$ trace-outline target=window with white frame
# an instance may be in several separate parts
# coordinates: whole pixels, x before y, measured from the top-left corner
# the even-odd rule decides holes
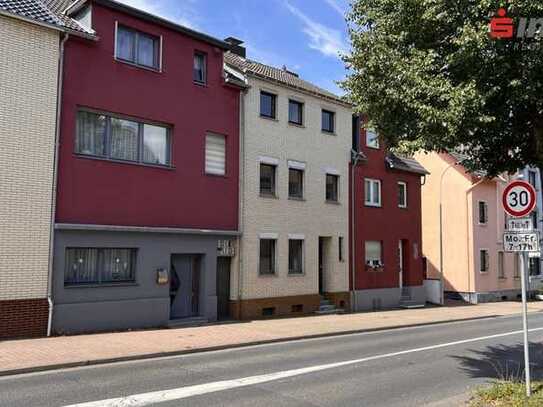
[[[259,273],[262,275],[272,275],[276,273],[276,239],[261,238],[259,245]]]
[[[207,58],[206,54],[202,52],[196,51],[193,58],[193,82],[200,84],[205,84],[207,81]]]
[[[487,202],[483,201],[479,201],[478,204],[478,213],[479,221],[478,219],[479,224],[484,225],[488,223],[488,206]]]
[[[366,206],[370,206],[379,207],[381,206],[381,181],[374,179],[365,179],[365,189],[364,202]]]
[[[489,271],[489,253],[487,249],[480,249],[479,262],[479,269],[481,273],[485,273]]]
[[[506,278],[505,273],[504,256],[504,252],[503,251],[499,251],[498,254],[498,278],[500,279],[504,279]]]
[[[304,239],[289,239],[288,266],[288,274],[303,274],[304,270],[304,258],[303,253]]]
[[[118,24],[116,35],[116,52],[115,56],[119,60],[143,67],[157,70],[160,69],[160,37],[150,35]]]
[[[398,182],[398,206],[401,208],[407,208],[408,204],[407,195],[407,183],[403,182]]]
[[[293,168],[289,168],[289,198],[303,199],[303,185],[304,171],[301,169]]]
[[[116,117],[106,114],[80,110],[77,115],[77,128],[75,144],[75,152],[78,154],[98,157],[108,159],[159,165],[170,165],[170,132],[169,127],[139,122],[134,120]]]
[[[379,149],[380,146],[378,133],[373,129],[366,129],[366,146],[370,148]]]
[[[366,265],[373,268],[378,268],[383,266],[382,255],[382,241],[365,241],[365,257]]]
[[[206,174],[217,175],[226,175],[226,139],[224,136],[215,134],[206,134],[205,157],[205,170]]]

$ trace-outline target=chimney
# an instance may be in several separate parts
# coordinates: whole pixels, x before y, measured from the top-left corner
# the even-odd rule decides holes
[[[229,37],[224,40],[224,41],[230,45],[230,50],[231,52],[244,58],[246,57],[246,48],[240,45],[244,43],[244,42],[234,37]]]

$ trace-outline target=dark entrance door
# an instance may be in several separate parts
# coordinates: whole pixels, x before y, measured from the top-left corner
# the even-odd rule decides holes
[[[318,274],[319,294],[323,294],[324,292],[324,263],[325,265],[324,258],[324,238],[320,237],[319,236],[318,253],[318,268],[319,266]]]
[[[217,290],[217,313],[219,319],[226,319],[230,318],[229,308],[230,292],[230,271],[231,257],[218,257],[217,260],[216,288]]]
[[[170,286],[171,306],[170,318],[173,319],[190,317],[197,315],[199,311],[198,306],[199,300],[200,264],[199,257],[192,255],[173,255],[172,257]]]

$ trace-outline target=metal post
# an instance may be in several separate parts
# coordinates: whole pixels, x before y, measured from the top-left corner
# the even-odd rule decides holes
[[[522,252],[520,256],[521,266],[521,286],[522,294],[523,316],[523,329],[524,351],[525,376],[526,388],[526,396],[529,397],[531,396],[531,386],[530,373],[529,354],[528,331],[527,308],[527,296],[526,289],[527,285],[526,282],[528,274],[529,274],[528,269],[527,252]]]
[[[442,204],[440,201],[439,208],[439,225],[440,247],[440,288],[441,286],[440,293],[440,301],[441,305],[444,305],[444,284],[443,261],[443,221]]]

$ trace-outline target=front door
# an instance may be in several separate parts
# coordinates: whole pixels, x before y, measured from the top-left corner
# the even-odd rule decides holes
[[[197,256],[189,255],[172,255],[170,286],[171,308],[170,319],[184,318],[198,315],[198,305],[199,295],[198,297],[200,275],[199,270],[199,260]]]
[[[226,319],[230,318],[229,310],[230,292],[230,271],[231,257],[217,257],[217,277],[216,281],[217,297],[217,313],[219,319]]]
[[[399,285],[400,289],[403,288],[403,281],[404,263],[403,242],[404,241],[400,240],[398,246],[398,252],[399,272]]]
[[[324,272],[325,272],[324,268],[326,263],[325,260],[325,255],[324,250],[325,248],[324,239],[323,237],[319,237],[318,248],[318,278],[319,294],[323,294],[324,292]]]

